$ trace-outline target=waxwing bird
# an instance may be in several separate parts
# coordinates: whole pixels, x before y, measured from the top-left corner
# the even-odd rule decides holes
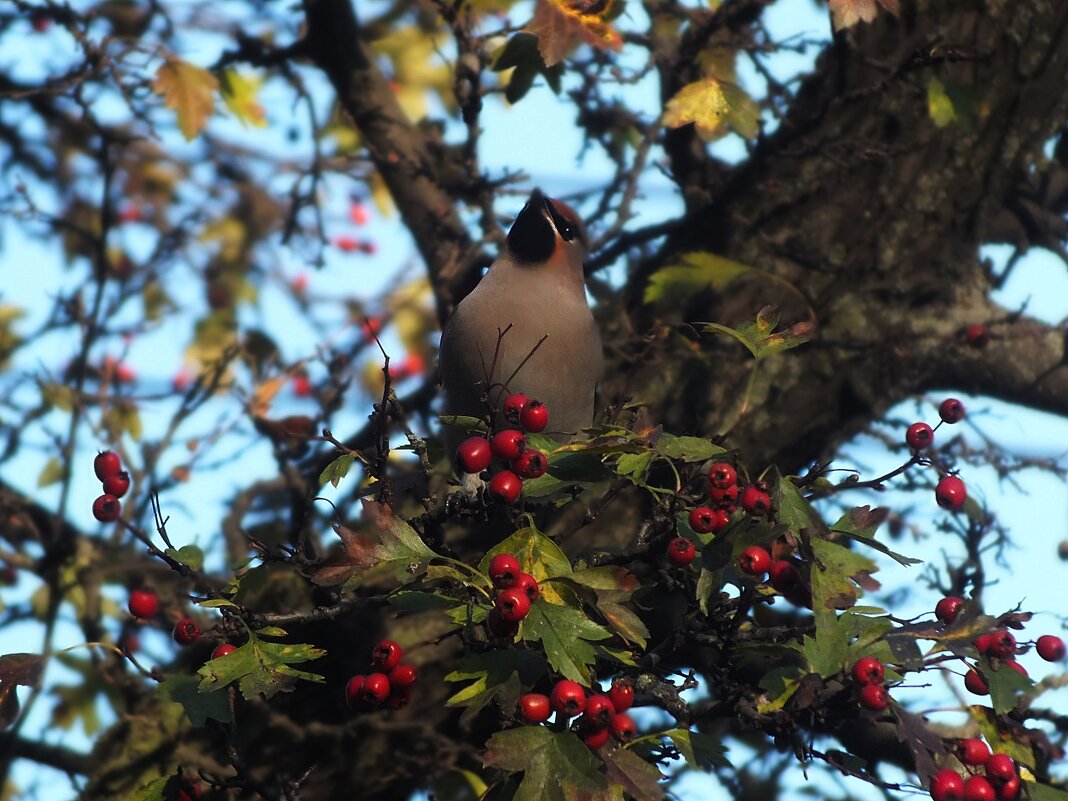
[[[595,390],[603,365],[601,337],[586,298],[583,267],[587,246],[585,229],[572,207],[550,198],[535,189],[507,235],[506,246],[473,291],[455,308],[443,331],[440,348],[440,374],[446,395],[445,414],[484,417],[492,407],[498,413],[497,426],[506,427],[499,411],[505,395],[519,392],[545,404],[549,412],[548,435],[571,436],[593,423]],[[460,428],[446,429],[446,445],[450,454],[466,435]]]

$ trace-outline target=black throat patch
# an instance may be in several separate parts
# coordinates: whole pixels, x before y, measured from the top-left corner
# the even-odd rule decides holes
[[[528,264],[545,262],[552,256],[556,243],[556,232],[544,213],[544,200],[532,198],[524,207],[515,221],[507,236],[507,244],[510,251],[517,261]]]

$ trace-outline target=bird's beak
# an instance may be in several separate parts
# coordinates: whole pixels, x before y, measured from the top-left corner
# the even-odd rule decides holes
[[[514,222],[507,236],[508,249],[520,262],[535,263],[544,262],[551,257],[556,246],[557,233],[547,217],[551,212],[546,196],[538,189],[534,189],[528,201]]]

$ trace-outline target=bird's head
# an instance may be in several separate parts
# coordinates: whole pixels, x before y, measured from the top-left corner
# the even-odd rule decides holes
[[[576,278],[581,282],[583,278],[583,266],[588,244],[585,228],[574,209],[563,201],[546,197],[540,190],[535,189],[513,224],[507,236],[507,251],[515,262],[522,267],[546,267],[562,276]]]

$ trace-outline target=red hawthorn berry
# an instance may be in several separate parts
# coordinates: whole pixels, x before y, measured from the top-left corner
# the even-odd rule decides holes
[[[906,444],[915,451],[921,451],[929,447],[933,444],[934,435],[932,427],[924,422],[917,422],[909,426],[906,435]]]
[[[933,801],[963,801],[964,795],[964,780],[957,772],[949,769],[941,769],[935,774],[930,783],[929,790]]]
[[[106,477],[103,481],[103,490],[105,494],[110,494],[118,498],[124,497],[130,486],[130,479],[129,474],[125,471],[120,471]]]
[[[977,695],[989,695],[989,688],[987,683],[981,674],[974,669],[970,669],[965,677],[965,686],[968,691]]]
[[[1014,659],[1008,659],[1004,661],[1004,665],[1016,671],[1025,677],[1029,676],[1028,672],[1024,666]]]
[[[588,720],[596,727],[604,727],[609,725],[616,711],[608,695],[598,693],[588,696],[584,712],[584,718]]]
[[[883,686],[876,684],[870,684],[862,687],[859,696],[859,701],[860,705],[869,710],[879,712],[885,711],[889,707],[891,702],[891,698],[887,690]]]
[[[292,382],[292,387],[294,395],[301,398],[306,398],[310,397],[314,394],[314,390],[310,380],[307,375],[298,375],[293,377]]]
[[[104,481],[108,476],[115,474],[121,471],[121,461],[119,455],[113,451],[109,450],[98,453],[94,460],[94,471],[97,477],[100,481]]]
[[[613,737],[619,742],[624,743],[628,742],[636,736],[637,732],[636,724],[630,716],[624,713],[620,713],[613,716],[609,726],[610,731]]]
[[[550,694],[550,698],[553,708],[563,716],[572,717],[579,715],[584,711],[586,704],[586,694],[583,688],[576,682],[567,679],[557,682]]]
[[[489,613],[486,622],[489,632],[495,637],[503,639],[513,639],[518,632],[519,622],[515,621],[507,621],[502,618],[496,609],[492,609]]]
[[[547,427],[549,420],[549,410],[544,404],[536,400],[529,400],[520,412],[520,424],[525,431],[533,433],[538,433],[542,431]]]
[[[591,750],[595,750],[604,746],[608,741],[610,734],[609,727],[605,726],[603,727],[585,726],[580,729],[580,736],[583,741]]]
[[[760,546],[753,545],[746,548],[739,554],[738,559],[739,568],[745,573],[752,576],[760,576],[767,572],[772,563],[771,557],[767,550]]]
[[[112,522],[117,521],[121,513],[121,502],[113,495],[105,493],[97,498],[93,501],[92,512],[94,517],[100,522]]]
[[[964,605],[964,600],[955,596],[948,596],[941,599],[937,604],[935,608],[935,614],[937,619],[946,625],[950,625],[955,621]]]
[[[744,509],[751,514],[757,516],[765,516],[769,513],[771,506],[770,498],[768,493],[754,486],[749,486],[743,492],[741,498],[741,504]]]
[[[195,621],[189,618],[181,618],[176,624],[172,632],[172,635],[175,642],[182,646],[187,646],[192,644],[199,638],[200,634],[199,627]]]
[[[520,416],[523,410],[529,401],[528,397],[520,393],[508,395],[503,402],[502,409],[503,414],[506,419],[513,424],[520,425]]]
[[[489,440],[476,435],[465,440],[458,446],[456,456],[459,466],[465,473],[472,474],[480,473],[488,467],[492,458],[492,452]]]
[[[800,574],[797,568],[792,562],[785,560],[779,560],[772,563],[768,571],[770,582],[773,588],[780,592],[784,592],[798,586],[801,580]]]
[[[405,689],[414,685],[418,678],[418,673],[416,667],[410,664],[402,663],[393,668],[388,675],[391,688],[396,689]]]
[[[968,326],[965,332],[965,339],[967,344],[973,348],[982,349],[990,342],[990,331],[986,325],[979,323],[975,323]]]
[[[1036,642],[1036,650],[1039,656],[1044,660],[1048,662],[1057,662],[1063,660],[1066,654],[1066,647],[1064,641],[1060,638],[1053,635],[1041,635]]]
[[[676,537],[669,542],[667,550],[667,558],[670,563],[677,567],[685,567],[689,565],[693,562],[696,555],[696,546],[692,541],[684,537]]]
[[[981,740],[976,738],[962,739],[958,744],[958,751],[961,762],[967,765],[973,766],[984,765],[991,754],[989,747]]]
[[[796,606],[811,609],[813,608],[813,599],[811,591],[808,587],[801,584],[799,584],[783,590],[783,595],[787,601]]]
[[[969,777],[965,783],[964,797],[965,801],[996,801],[996,792],[991,784],[985,777],[976,775]]]
[[[948,424],[954,424],[965,418],[965,410],[963,404],[957,398],[948,398],[942,402],[939,408],[939,414],[942,421]]]
[[[221,643],[213,649],[211,656],[212,661],[213,660],[221,658],[237,650],[236,646],[230,643]]]
[[[362,701],[369,706],[377,706],[387,699],[390,694],[391,687],[389,679],[384,673],[376,672],[367,676],[360,691],[360,696]]]
[[[688,522],[691,529],[696,533],[700,534],[713,532],[716,528],[717,519],[716,510],[706,506],[698,506],[691,510],[688,517]]]
[[[985,771],[988,777],[1002,781],[1006,781],[1016,778],[1016,769],[1014,760],[1006,754],[1000,753],[996,753],[990,755],[985,762]]]
[[[1014,655],[1016,651],[1016,641],[1014,635],[1007,630],[1003,630],[996,631],[992,636],[989,653],[993,656],[1004,659],[1006,659]]]
[[[624,712],[633,706],[634,696],[634,691],[633,682],[628,678],[617,678],[613,682],[608,694],[610,699],[617,714]]]
[[[45,33],[52,27],[52,20],[43,14],[33,14],[31,17],[31,26],[36,33]]]
[[[369,220],[369,213],[367,208],[363,203],[358,200],[353,200],[350,206],[349,215],[352,222],[357,225],[365,225]]]
[[[495,433],[490,442],[492,453],[494,457],[504,461],[511,461],[518,458],[522,453],[525,447],[525,437],[521,431],[514,429],[508,429]]]
[[[489,563],[488,572],[494,587],[498,589],[508,589],[515,586],[522,571],[520,563],[514,555],[507,553],[499,553],[494,556]]]
[[[158,597],[154,590],[147,588],[138,588],[131,591],[128,601],[128,607],[130,612],[135,618],[144,619],[153,617],[157,614],[159,607]]]
[[[531,724],[542,723],[550,717],[552,710],[549,697],[543,694],[535,693],[529,693],[520,697],[517,706],[517,710],[520,718],[523,722]]]
[[[729,506],[737,502],[740,491],[737,485],[731,485],[721,489],[710,486],[709,491],[709,496],[712,502],[718,506],[724,507]]]
[[[993,647],[994,633],[984,633],[975,639],[973,643],[981,655],[990,655]]]
[[[515,588],[527,595],[531,602],[535,601],[540,595],[540,588],[538,582],[532,575],[525,573],[520,573],[515,584]]]
[[[547,458],[539,451],[532,449],[527,449],[511,462],[510,466],[513,472],[523,479],[535,479],[545,474],[548,466]]]
[[[721,462],[715,463],[709,467],[708,474],[709,481],[712,488],[720,490],[725,490],[737,484],[737,473],[735,468],[731,464]]]
[[[884,682],[885,676],[885,672],[883,664],[877,658],[870,656],[864,656],[857,660],[852,669],[852,676],[855,681],[862,686],[873,685],[873,684],[880,685]]]
[[[1020,789],[1020,780],[1015,777],[1007,781],[996,783],[995,788],[999,801],[1014,801],[1019,797]]]
[[[495,599],[494,606],[500,617],[507,622],[518,622],[523,619],[529,614],[531,607],[531,600],[524,591],[517,588],[511,588],[500,592]]]
[[[372,667],[381,672],[386,672],[391,670],[399,664],[403,654],[403,650],[399,644],[389,639],[383,639],[372,649]]]
[[[522,492],[522,481],[519,476],[509,470],[503,470],[493,475],[489,483],[488,488],[490,495],[508,504],[516,503]]]
[[[967,491],[964,482],[957,476],[948,475],[942,477],[937,484],[935,493],[937,502],[939,506],[950,511],[958,511],[963,507],[967,498]]]

